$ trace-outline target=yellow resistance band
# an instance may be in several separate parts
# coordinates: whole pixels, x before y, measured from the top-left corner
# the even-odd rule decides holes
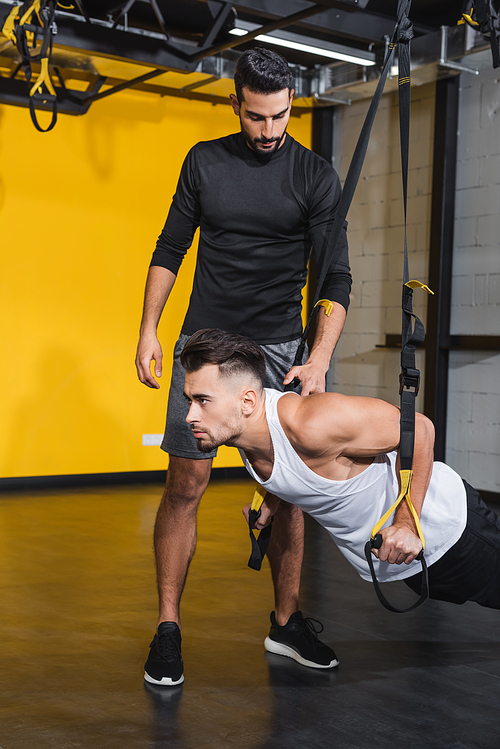
[[[371,532],[371,538],[374,539],[377,534],[387,521],[392,514],[403,500],[406,499],[409,508],[411,512],[417,528],[418,535],[422,543],[423,550],[425,547],[425,542],[418,515],[411,501],[410,492],[410,487],[412,475],[412,470],[400,470],[401,486],[400,493],[396,501],[391,507],[383,516],[373,528]]]

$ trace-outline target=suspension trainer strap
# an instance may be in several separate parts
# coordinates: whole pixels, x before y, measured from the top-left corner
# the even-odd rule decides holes
[[[485,40],[490,42],[494,69],[500,67],[500,20],[498,8],[498,3],[493,0],[464,0],[462,16],[458,24],[466,23],[476,30],[480,32]]]
[[[18,51],[21,56],[22,65],[27,83],[31,85],[29,91],[29,108],[32,121],[39,132],[48,132],[55,126],[57,119],[57,96],[51,80],[49,68],[54,36],[57,32],[57,28],[54,18],[57,3],[53,0],[26,0],[25,2],[14,7],[7,19],[1,33],[16,45]],[[52,118],[47,128],[43,129],[38,123],[36,110],[41,107],[52,112]],[[40,71],[34,84],[31,84],[32,74],[32,66],[34,62],[40,63]],[[41,41],[37,43],[40,35]]]
[[[318,303],[330,264],[335,252],[360,176],[367,150],[373,124],[381,99],[387,77],[393,61],[399,25],[407,13],[411,4],[411,0],[399,0],[397,22],[386,55],[378,83],[359,136],[344,184],[342,194],[335,215],[326,230],[318,262],[319,273],[314,301],[295,356],[294,367],[301,364],[310,327],[315,309]],[[295,389],[300,382],[295,380],[285,387],[286,392]]]
[[[410,78],[410,41],[413,36],[412,25],[406,13],[400,19],[397,36],[399,75],[398,73],[401,154],[405,235],[404,234],[404,257],[402,303],[402,340],[400,386],[400,405],[401,409],[400,422],[400,492],[396,501],[373,528],[370,539],[365,546],[365,556],[367,560],[377,596],[386,609],[396,613],[405,613],[416,608],[426,601],[429,596],[427,567],[424,557],[425,541],[417,514],[412,504],[410,495],[415,435],[415,399],[419,389],[420,373],[416,366],[415,357],[416,346],[423,342],[425,336],[423,323],[413,314],[412,305],[413,288],[420,287],[431,293],[427,286],[417,281],[410,281],[407,242],[407,197],[409,146],[409,132],[411,93]],[[422,586],[420,598],[408,609],[398,609],[388,602],[381,590],[376,576],[371,548],[381,548],[383,540],[379,532],[402,501],[406,501],[414,520],[423,547],[416,559],[422,562]]]
[[[270,524],[259,532],[258,538],[254,535],[255,525],[261,513],[261,506],[265,498],[266,493],[259,484],[257,486],[254,495],[249,513],[249,531],[252,549],[251,555],[247,565],[252,569],[260,571],[263,559],[267,551],[271,534],[272,524]]]

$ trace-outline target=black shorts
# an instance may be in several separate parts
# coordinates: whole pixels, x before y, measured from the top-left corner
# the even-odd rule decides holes
[[[429,567],[429,588],[430,598],[460,604],[471,601],[490,608],[500,609],[500,518],[487,507],[477,491],[464,481],[467,498],[467,521],[465,530],[459,540],[436,562]],[[417,593],[421,594],[421,572],[403,581]]]

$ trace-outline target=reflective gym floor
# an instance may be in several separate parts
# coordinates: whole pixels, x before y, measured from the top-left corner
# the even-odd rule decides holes
[[[400,616],[383,610],[370,586],[351,569],[321,528],[308,518],[301,605],[305,615],[321,618],[325,628],[323,639],[335,648],[341,665],[330,672],[315,671],[263,651],[273,597],[268,567],[259,574],[248,569],[249,541],[240,508],[250,500],[254,489],[248,481],[211,482],[200,509],[198,549],[192,564],[182,605],[185,684],[175,689],[152,688],[144,683],[142,668],[155,627],[156,601],[152,547],[152,527],[161,489],[160,485],[6,493],[0,499],[0,600],[2,606],[0,652],[0,749],[355,749],[418,746],[428,749],[497,749],[500,745],[500,613],[469,604],[461,607],[431,601],[416,612]],[[393,599],[406,604],[414,594],[398,582],[390,587]]]

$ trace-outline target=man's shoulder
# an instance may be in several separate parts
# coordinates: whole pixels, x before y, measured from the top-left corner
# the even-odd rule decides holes
[[[295,157],[301,159],[302,161],[313,169],[319,169],[323,171],[335,173],[333,166],[325,159],[321,156],[289,136],[292,140],[291,151]]]
[[[339,406],[343,405],[345,397],[337,393],[328,392],[309,395],[304,397],[296,394],[289,394],[296,397],[283,396],[280,400],[278,409],[280,421],[290,441],[307,451],[324,448],[324,439],[340,415]]]
[[[314,200],[314,196],[322,195],[333,189],[337,190],[340,183],[337,173],[332,165],[322,157],[294,140],[290,151],[294,166],[294,172],[300,184],[304,185],[307,195]]]
[[[207,156],[209,157],[212,154],[220,154],[221,151],[229,153],[235,152],[238,148],[239,133],[234,133],[218,138],[204,141],[200,141],[191,148],[189,153],[200,157]]]

